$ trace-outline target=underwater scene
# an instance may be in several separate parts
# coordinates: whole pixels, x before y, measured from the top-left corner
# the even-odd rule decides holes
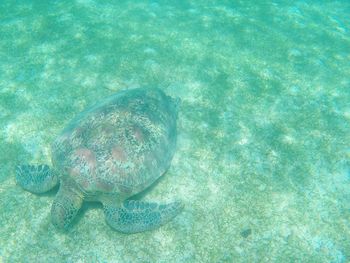
[[[171,1],[53,0],[2,0],[0,8],[0,262],[273,262],[318,262],[350,263],[350,1],[269,1],[217,0]]]

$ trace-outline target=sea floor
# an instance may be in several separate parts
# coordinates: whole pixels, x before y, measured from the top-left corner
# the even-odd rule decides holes
[[[40,1],[5,1],[0,7],[0,262],[336,262],[350,262],[350,3],[346,1],[165,1]],[[182,101],[178,119],[178,145],[171,167],[162,180],[145,195],[144,199],[165,202],[178,199],[184,203],[185,210],[169,223],[154,231],[128,235],[114,231],[106,224],[100,204],[86,204],[72,227],[66,232],[57,231],[50,221],[50,209],[56,190],[38,196],[22,190],[15,182],[15,165],[22,163],[50,163],[50,144],[69,121],[84,108],[117,91],[136,87],[157,87]]]

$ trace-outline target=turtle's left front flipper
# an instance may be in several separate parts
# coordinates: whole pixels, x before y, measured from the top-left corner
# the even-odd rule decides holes
[[[113,228],[118,231],[126,233],[134,233],[154,229],[166,223],[178,214],[182,210],[183,206],[181,202],[177,201],[172,203],[160,205],[156,203],[148,203],[140,201],[128,200],[123,203],[121,207],[114,207],[114,205],[104,204],[104,211],[106,218],[107,223]]]
[[[48,165],[18,165],[16,168],[16,178],[17,184],[26,190],[35,193],[42,193],[46,192],[55,187],[58,183],[58,176],[50,169]]]

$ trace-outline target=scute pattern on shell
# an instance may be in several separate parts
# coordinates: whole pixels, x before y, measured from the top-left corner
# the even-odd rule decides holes
[[[175,100],[167,96],[160,89],[142,89],[127,90],[119,93],[84,111],[73,120],[55,141],[52,146],[54,166],[61,176],[69,176],[86,192],[122,193],[126,195],[131,195],[145,189],[167,170],[175,150],[176,138],[176,124],[177,106]]]

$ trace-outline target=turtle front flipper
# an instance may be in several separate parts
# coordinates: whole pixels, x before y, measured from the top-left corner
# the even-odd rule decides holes
[[[58,183],[58,177],[56,173],[50,169],[48,165],[18,165],[16,168],[16,178],[17,184],[26,190],[33,193],[42,193],[46,192],[55,187]]]
[[[72,180],[67,179],[65,180],[61,180],[60,188],[57,194],[52,206],[51,211],[52,222],[54,226],[60,229],[67,229],[75,217],[82,205],[84,196],[80,189],[75,184]]]
[[[168,222],[174,217],[182,210],[183,206],[180,202],[177,201],[172,203],[166,204],[149,203],[140,201],[128,200],[123,203],[121,207],[117,207],[108,204],[104,204],[104,211],[106,218],[107,223],[113,228],[118,231],[126,233],[135,233],[154,229]]]

